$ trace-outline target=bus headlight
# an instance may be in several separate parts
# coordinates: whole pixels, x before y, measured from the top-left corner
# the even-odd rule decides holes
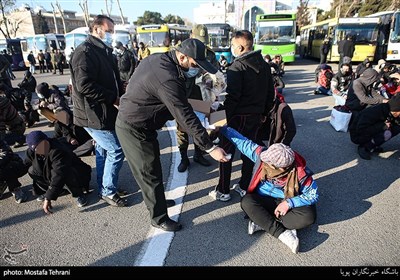
[[[388,49],[387,54],[398,54],[398,50],[389,50]]]

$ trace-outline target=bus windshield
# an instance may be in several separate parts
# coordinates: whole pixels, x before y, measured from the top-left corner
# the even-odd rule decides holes
[[[47,49],[46,38],[44,37],[36,37],[38,38],[34,38],[34,44],[36,45],[36,49],[39,50],[45,50]],[[33,50],[32,48],[31,50]],[[54,48],[55,50],[55,47]]]
[[[72,47],[76,48],[79,45],[86,40],[87,36],[88,35],[84,34],[75,33],[73,34],[69,34],[65,35],[65,37],[66,45]]]
[[[138,36],[138,43],[142,42],[146,45],[150,47],[159,47],[168,46],[168,33],[166,32],[147,32],[145,33],[139,33]]]
[[[130,40],[130,35],[128,31],[116,30],[114,34],[114,38],[115,42],[119,41],[120,42],[125,46],[129,44]]]
[[[395,25],[393,30],[391,34],[390,41],[392,43],[399,43],[400,41],[400,13],[395,13],[394,19],[394,23]]]
[[[378,35],[378,25],[373,23],[371,24],[339,24],[335,32],[336,34],[334,44],[336,44],[337,40],[341,40],[345,38],[347,34],[353,35],[353,39],[356,44],[362,44],[360,45],[367,44],[376,43]]]
[[[284,43],[291,42],[295,42],[295,28],[294,21],[274,21],[272,22],[258,22],[258,44],[267,44],[270,42],[286,42]]]
[[[229,29],[225,29],[218,27],[207,26],[209,37],[209,41],[210,47],[221,48],[230,48],[230,44],[229,35],[230,30]]]

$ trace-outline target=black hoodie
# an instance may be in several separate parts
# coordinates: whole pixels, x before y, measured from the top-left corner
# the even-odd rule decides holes
[[[234,115],[253,114],[262,114],[266,116],[273,106],[274,94],[275,96],[273,81],[269,64],[263,60],[260,49],[257,51],[253,51],[236,58],[232,64],[228,69],[227,74],[227,95],[224,103],[228,122]]]

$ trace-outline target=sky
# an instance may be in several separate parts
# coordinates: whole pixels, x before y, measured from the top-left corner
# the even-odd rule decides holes
[[[169,14],[180,16],[182,18],[187,18],[193,22],[193,8],[197,7],[202,3],[211,2],[211,0],[146,0],[120,0],[120,4],[124,15],[128,17],[129,22],[136,21],[138,16],[142,16],[145,10],[154,12],[158,12],[164,17]],[[17,0],[16,3],[18,8],[21,4],[25,3],[34,8],[39,5],[44,7],[47,11],[52,11],[51,2],[55,7],[56,0],[41,0],[37,1],[33,0]],[[102,8],[105,14],[106,12],[105,0],[88,0],[89,12],[93,14],[100,14]],[[63,10],[70,10],[80,12],[82,11],[79,5],[79,0],[57,0]],[[108,0],[109,6],[111,2],[113,2],[111,14],[115,15],[119,15],[119,8],[116,0]],[[216,0],[215,2],[220,1],[224,1],[222,0]]]

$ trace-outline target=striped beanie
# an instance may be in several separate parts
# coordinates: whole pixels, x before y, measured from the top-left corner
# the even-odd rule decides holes
[[[293,162],[295,157],[295,153],[294,152],[290,147],[285,145],[281,143],[277,143],[272,145],[266,150],[261,153],[260,156],[261,161],[272,165],[277,168],[284,168],[290,166]]]

